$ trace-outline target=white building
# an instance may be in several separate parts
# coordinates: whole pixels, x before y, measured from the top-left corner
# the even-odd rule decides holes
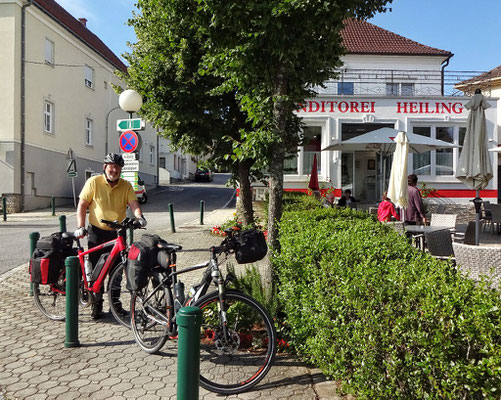
[[[87,29],[85,19],[76,20],[53,0],[35,0],[31,1],[1,0],[0,5],[0,29],[2,36],[0,74],[3,78],[0,82],[0,105],[3,117],[0,129],[0,193],[9,199],[11,210],[18,211],[48,206],[52,195],[60,201],[71,202],[73,198],[71,179],[67,173],[69,148],[75,155],[78,175],[74,181],[77,196],[87,177],[94,173],[102,171],[102,161],[107,151],[120,152],[115,120],[129,118],[118,106],[118,97],[111,85],[125,86],[115,75],[116,70],[126,71],[126,67],[114,53],[95,35]],[[143,145],[140,155],[140,175],[149,188],[157,184],[157,157],[158,147],[156,131],[151,128],[141,132]]]
[[[379,201],[379,193],[376,189],[376,181],[381,179],[382,164],[376,161],[376,151],[359,151],[350,153],[337,151],[324,151],[328,146],[382,127],[390,127],[461,145],[463,140],[468,112],[463,106],[470,98],[449,95],[446,91],[449,77],[445,70],[452,53],[423,45],[363,21],[350,21],[342,33],[343,40],[347,51],[339,80],[327,82],[325,88],[318,88],[318,97],[308,100],[298,111],[306,125],[304,132],[305,139],[296,157],[285,163],[288,170],[284,178],[284,189],[307,190],[313,157],[317,154],[320,186],[326,189],[334,186],[338,198],[344,189],[350,188],[357,199],[366,202]],[[459,148],[409,155],[408,172],[417,174],[420,182],[436,189],[436,202],[466,203],[475,197],[475,193],[454,177],[459,156]],[[491,148],[498,143],[497,110],[497,98],[489,98],[490,107],[486,113],[488,137]],[[482,199],[497,202],[498,190],[497,157],[492,157],[494,178],[481,194]],[[388,178],[390,170],[389,165],[386,169]]]

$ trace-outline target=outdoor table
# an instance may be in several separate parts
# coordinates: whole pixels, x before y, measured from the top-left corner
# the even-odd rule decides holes
[[[427,232],[432,232],[445,229],[449,229],[450,231],[451,227],[450,226],[446,226],[412,225],[405,225],[404,227],[405,231],[410,233],[415,237],[420,239],[419,242],[420,243],[419,247],[424,251],[425,247],[424,240],[424,233]]]

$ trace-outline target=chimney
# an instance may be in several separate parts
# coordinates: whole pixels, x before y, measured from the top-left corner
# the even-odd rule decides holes
[[[87,19],[85,18],[78,18],[79,21],[85,28],[86,26]]]

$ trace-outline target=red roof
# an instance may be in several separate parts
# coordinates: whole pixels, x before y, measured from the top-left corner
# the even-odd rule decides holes
[[[384,29],[365,21],[350,19],[345,22],[345,26],[341,33],[344,45],[348,54],[369,54],[392,55],[424,55],[450,57],[453,55],[451,52],[427,46]]]
[[[127,68],[125,64],[93,33],[89,30],[78,20],[71,15],[54,0],[34,0],[33,4],[39,7],[44,12],[64,27],[70,32],[92,49],[99,54],[116,68],[121,71],[126,72]]]

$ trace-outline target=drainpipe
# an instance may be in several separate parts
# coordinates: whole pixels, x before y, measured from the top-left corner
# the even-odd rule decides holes
[[[20,94],[20,102],[21,100],[20,109],[21,114],[20,123],[20,136],[21,141],[20,158],[20,186],[21,206],[21,210],[24,211],[25,205],[25,42],[26,36],[25,32],[26,24],[26,8],[33,4],[33,0],[29,0],[28,2],[22,5],[21,22],[21,71]]]
[[[445,69],[449,64],[450,58],[453,56],[451,55],[442,63],[441,72],[441,95],[444,96],[445,92],[445,87],[444,89],[445,83]]]

